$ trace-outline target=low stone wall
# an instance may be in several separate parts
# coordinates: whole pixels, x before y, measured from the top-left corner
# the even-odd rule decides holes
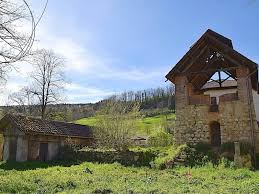
[[[150,162],[153,161],[156,156],[154,153],[150,152],[143,152],[123,151],[122,152],[116,151],[104,151],[106,152],[98,151],[94,151],[90,150],[92,151],[79,151],[77,155],[77,159],[81,161],[95,162],[102,163],[112,163],[117,162],[123,164],[121,165],[129,166],[133,166],[131,165],[138,166],[150,166]]]

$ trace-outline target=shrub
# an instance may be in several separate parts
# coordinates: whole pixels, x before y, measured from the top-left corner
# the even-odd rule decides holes
[[[61,147],[59,152],[58,159],[59,160],[70,161],[74,161],[78,160],[78,152],[80,148],[80,146],[79,146],[73,142],[70,138],[67,138],[65,142],[65,145]]]
[[[229,152],[233,154],[234,154],[235,150],[234,146],[234,142],[227,142],[222,144],[220,149],[221,153],[225,152]],[[240,145],[240,149],[241,155],[243,155],[250,154],[252,149],[252,148],[251,144],[250,144],[246,142],[241,142]]]
[[[137,120],[139,116],[139,103],[128,103],[120,101],[115,101],[111,100],[107,101],[102,110],[99,111],[98,117],[98,121],[96,127],[94,131],[94,135],[96,139],[96,143],[98,147],[102,147],[111,148],[118,150],[127,150],[130,143],[130,132],[136,130],[136,126]]]
[[[203,166],[207,164],[208,162],[212,162],[213,165],[217,165],[219,161],[219,153],[218,153],[214,151],[213,150],[211,145],[203,143],[200,143],[194,146],[187,146],[184,151],[186,154],[186,160],[185,164],[192,167],[195,166]]]
[[[148,144],[149,146],[158,147],[164,147],[168,146],[173,145],[174,142],[173,135],[169,133],[167,133],[161,130],[160,130],[156,132],[155,132],[151,135],[150,136],[148,140]]]
[[[153,161],[156,156],[157,155],[150,150],[144,150],[132,151],[126,150],[122,151],[110,150],[90,149],[84,149],[80,151],[79,150],[78,157],[81,161],[95,162],[102,163],[112,163],[117,162],[123,165],[128,166],[150,166],[150,162]]]
[[[228,142],[221,144],[220,150],[222,154],[224,152],[229,152],[234,153],[234,143],[232,142]]]
[[[151,164],[151,167],[158,169],[172,168],[174,164],[175,158],[179,156],[182,151],[186,148],[186,145],[182,145],[178,147],[171,146],[167,147],[167,149],[159,153],[157,157],[155,159]]]

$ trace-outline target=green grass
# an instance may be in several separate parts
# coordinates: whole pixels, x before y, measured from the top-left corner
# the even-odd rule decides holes
[[[77,124],[86,125],[92,126],[96,126],[98,119],[95,117],[90,117],[86,118],[80,119],[74,122]]]
[[[128,193],[165,193],[253,193],[259,193],[259,172],[253,172],[246,169],[228,169],[220,166],[216,168],[209,165],[204,167],[190,169],[185,167],[166,170],[158,170],[146,168],[125,167],[119,164],[96,164],[85,162],[78,165],[73,165],[69,167],[61,166],[49,166],[45,163],[25,163],[21,164],[15,163],[10,165],[3,163],[0,167],[0,193],[105,193],[104,190],[119,194]],[[85,172],[86,167],[92,171],[92,174]]]
[[[175,118],[175,114],[173,113],[169,113],[171,114],[163,114],[151,117],[147,117],[139,119],[138,118],[137,124],[137,128],[138,128],[135,134],[140,135],[148,135],[155,131],[156,130],[158,130],[163,124],[165,120],[169,121],[169,122],[174,120]],[[95,117],[87,117],[89,118],[85,118],[75,121],[75,123],[79,124],[92,126],[96,126],[98,119]]]
[[[146,117],[138,120],[137,127],[138,125],[138,134],[143,134],[143,135],[147,134],[148,135],[152,133],[154,131],[160,129],[162,125],[163,125],[166,120],[169,121],[173,121],[175,118],[175,114],[173,113],[169,113],[171,114],[163,114],[151,117]]]

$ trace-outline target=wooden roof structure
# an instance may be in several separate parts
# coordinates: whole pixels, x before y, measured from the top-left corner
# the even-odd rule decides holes
[[[54,121],[50,121],[36,118],[19,115],[6,114],[0,121],[0,133],[7,125],[11,125],[13,126],[17,129],[27,134],[51,135],[56,136],[74,137],[81,138],[92,138],[93,136],[91,127],[83,125]]]
[[[166,76],[167,80],[169,80],[175,84],[175,77],[178,75],[186,75],[189,82],[193,84],[196,89],[201,89],[204,84],[217,72],[223,72],[233,79],[236,79],[236,69],[242,66],[249,67],[252,84],[253,89],[258,90],[258,65],[254,62],[241,54],[235,50],[234,51],[233,45],[231,40],[209,29],[200,37],[200,38],[173,68]]]
[[[237,88],[237,81],[235,80],[227,80],[223,82],[221,86],[220,85],[220,84],[214,81],[207,82],[205,85],[203,85],[201,89],[204,90],[222,89],[222,88],[226,89],[233,88]]]

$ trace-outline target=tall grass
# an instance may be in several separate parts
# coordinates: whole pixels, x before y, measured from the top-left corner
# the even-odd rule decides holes
[[[26,170],[26,162],[23,169],[16,168],[19,164],[13,164],[13,169],[9,168],[4,170],[6,163],[0,164],[0,193],[106,193],[112,192],[115,193],[259,193],[259,172],[253,172],[246,169],[240,169],[236,170],[231,168],[226,168],[223,166],[214,167],[209,164],[205,166],[191,169],[185,167],[181,167],[173,169],[161,170],[145,168],[125,167],[119,164],[97,164],[85,162],[78,165],[73,165],[69,167],[59,166],[50,166],[40,163],[31,163]]]

